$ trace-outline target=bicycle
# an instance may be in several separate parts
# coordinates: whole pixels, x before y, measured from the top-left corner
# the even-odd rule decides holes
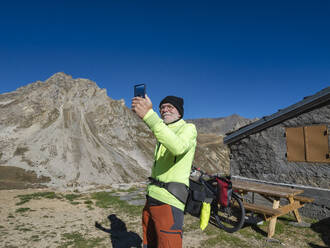
[[[193,173],[199,172],[200,174],[197,182],[190,178],[190,193],[188,197],[188,202],[190,199],[190,206],[186,204],[186,212],[187,212],[194,216],[199,217],[201,205],[201,201],[205,200],[207,197],[211,202],[211,211],[210,215],[211,217],[209,222],[217,227],[222,229],[227,232],[232,233],[237,231],[243,226],[245,217],[245,209],[239,195],[232,191],[228,205],[224,206],[220,204],[218,186],[217,179],[222,180],[230,181],[230,176],[225,177],[213,176],[208,174],[200,169],[193,166],[191,173],[192,178]],[[206,176],[209,179],[205,179]]]

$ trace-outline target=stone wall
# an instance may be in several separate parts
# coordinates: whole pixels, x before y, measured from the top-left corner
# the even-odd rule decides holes
[[[317,108],[285,121],[279,124],[247,137],[235,143],[230,145],[231,155],[230,165],[231,167],[231,174],[244,177],[280,183],[291,184],[297,184],[305,186],[326,189],[330,194],[330,163],[324,163],[294,162],[288,162],[285,155],[287,151],[286,148],[285,127],[296,127],[320,124],[326,124],[330,131],[330,104]],[[328,201],[325,206],[328,208],[330,215],[330,206]],[[319,204],[323,204],[320,198]]]

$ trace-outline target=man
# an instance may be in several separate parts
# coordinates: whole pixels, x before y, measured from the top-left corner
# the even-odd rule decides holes
[[[183,102],[182,98],[174,96],[167,96],[160,102],[159,107],[161,118],[152,109],[152,102],[146,94],[145,98],[138,97],[134,97],[132,101],[132,110],[150,127],[158,142],[154,155],[154,163],[151,176],[152,183],[148,185],[147,192],[147,199],[146,204],[143,210],[142,222],[143,228],[143,247],[174,248],[178,248],[182,247],[182,230],[185,204],[184,203],[185,199],[179,196],[184,195],[189,185],[189,177],[196,146],[197,131],[194,125],[186,123],[182,118],[184,113]],[[174,195],[172,191],[168,188],[160,186],[164,183],[174,186],[177,191],[181,191],[179,195]],[[176,185],[185,187],[180,187],[176,188]]]

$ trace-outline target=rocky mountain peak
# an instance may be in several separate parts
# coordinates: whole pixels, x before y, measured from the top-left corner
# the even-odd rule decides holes
[[[104,186],[126,182],[145,182],[150,172],[153,161],[153,152],[156,141],[151,131],[131,110],[126,107],[124,100],[114,100],[107,96],[107,91],[98,87],[96,83],[88,79],[74,78],[60,71],[43,82],[39,81],[34,82],[9,93],[0,94],[0,175],[0,185],[16,185],[20,183],[20,187],[31,187],[38,181],[43,185],[60,189],[86,189],[97,186]],[[207,134],[199,133],[198,141],[194,164],[209,172],[229,172],[229,158],[228,149],[223,145],[222,137],[216,134]]]
[[[129,181],[140,181],[145,179],[145,175],[149,172],[152,161],[152,152],[155,142],[149,129],[132,111],[127,108],[122,100],[117,101],[108,97],[105,89],[100,89],[95,82],[85,79],[75,79],[64,73],[56,73],[44,82],[38,81],[20,88],[13,92],[0,95],[0,165],[13,166],[35,172],[38,176],[49,177],[48,186],[59,187],[78,186],[83,187]]]
[[[48,79],[47,78],[46,82],[51,81],[56,83],[57,82],[62,80],[63,81],[67,81],[72,80],[72,76],[67,74],[63,72],[57,72]]]

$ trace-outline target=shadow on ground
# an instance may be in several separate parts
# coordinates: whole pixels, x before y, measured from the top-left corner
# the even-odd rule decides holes
[[[311,225],[312,230],[313,230],[319,234],[323,241],[326,246],[324,247],[330,247],[330,217],[329,217],[318,221],[318,222]],[[311,243],[309,243],[310,247],[315,248],[323,248],[323,246],[316,245]]]
[[[95,222],[95,227],[101,230],[110,234],[110,237],[113,248],[128,248],[135,247],[140,248],[142,243],[142,240],[138,234],[134,232],[127,232],[127,228],[125,223],[114,214],[110,214],[108,218],[110,222],[110,228],[108,229],[104,227],[100,224],[97,222]]]

